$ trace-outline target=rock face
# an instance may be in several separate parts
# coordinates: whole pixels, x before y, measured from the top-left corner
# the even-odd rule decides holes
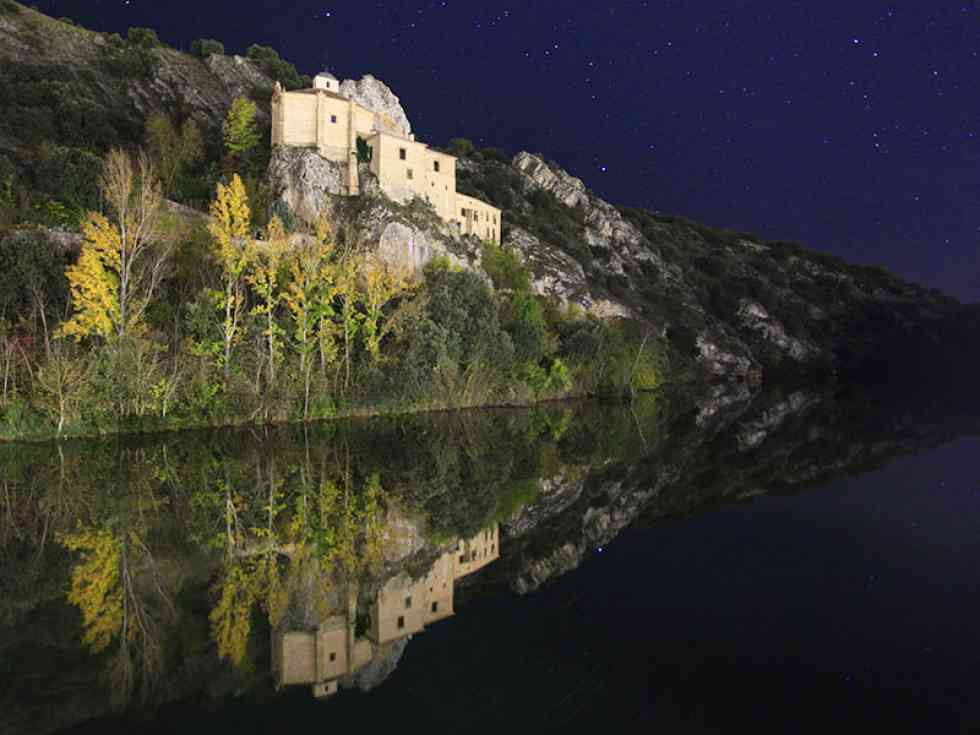
[[[553,168],[540,157],[526,152],[520,152],[513,158],[513,165],[526,179],[528,186],[545,190],[554,195],[556,199],[566,206],[574,207],[588,202],[588,195],[584,183],[579,179],[568,174],[561,169]]]
[[[375,113],[375,128],[390,133],[407,137],[411,136],[411,125],[399,99],[385,83],[369,74],[358,80],[344,80],[340,86],[340,94],[353,100]]]
[[[295,216],[309,223],[315,223],[331,197],[343,195],[346,185],[347,165],[328,160],[309,149],[280,146],[274,149],[269,164],[268,175],[275,201]]]
[[[520,151],[509,165],[478,154],[460,162],[457,175],[462,189],[505,209],[503,243],[518,252],[533,272],[535,291],[566,303],[576,303],[602,317],[627,317],[647,323],[653,333],[665,337],[681,356],[705,375],[721,379],[754,379],[773,372],[828,373],[860,369],[886,340],[894,348],[913,342],[941,344],[957,331],[946,327],[963,316],[963,306],[941,294],[902,281],[878,269],[860,267],[786,243],[766,243],[753,236],[718,230],[679,218],[636,209],[614,207],[589,191],[583,181],[538,155]]]
[[[436,257],[445,257],[456,265],[479,271],[482,255],[479,241],[472,237],[464,237],[453,227],[442,221],[428,203],[417,199],[405,205],[391,201],[381,192],[368,168],[362,165],[359,174],[362,185],[362,194],[356,201],[357,207],[347,207],[355,201],[342,195],[346,179],[346,165],[325,160],[313,149],[278,147],[273,151],[268,171],[268,179],[274,195],[275,207],[310,224],[315,223],[324,209],[330,212],[336,225],[356,233],[360,245],[367,244],[389,265],[409,274],[419,276],[426,263]]]

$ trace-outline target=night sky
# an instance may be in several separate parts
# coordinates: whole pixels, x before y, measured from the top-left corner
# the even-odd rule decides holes
[[[645,1],[527,0],[520,2],[307,1],[181,0],[41,0],[37,8],[96,29],[124,32],[128,26],[150,26],[168,43],[185,49],[197,36],[221,39],[229,52],[242,52],[251,43],[270,45],[308,74],[327,66],[341,79],[373,72],[399,95],[419,138],[438,145],[457,135],[514,153],[523,148],[555,160],[606,199],[808,245],[862,263],[882,264],[904,277],[942,289],[966,301],[980,301],[980,10],[979,2],[842,0],[677,0]]]

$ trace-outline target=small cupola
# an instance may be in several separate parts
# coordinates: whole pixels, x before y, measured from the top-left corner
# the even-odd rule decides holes
[[[313,82],[313,89],[332,91],[330,92],[339,93],[339,82],[336,77],[327,71],[322,71],[315,76]]]

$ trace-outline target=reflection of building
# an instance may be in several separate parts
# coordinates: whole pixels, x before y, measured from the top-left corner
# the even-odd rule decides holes
[[[326,72],[316,75],[312,89],[285,91],[277,84],[272,100],[272,144],[314,148],[325,158],[346,166],[345,192],[356,196],[360,190],[358,167],[358,142],[364,153],[370,152],[370,170],[377,177],[381,190],[396,202],[405,203],[415,196],[428,201],[443,220],[455,225],[462,233],[475,235],[483,239],[500,243],[501,211],[487,203],[456,191],[456,157],[430,149],[385,116],[376,114],[342,94],[337,78]]]
[[[499,557],[499,527],[495,525],[468,540],[460,540],[454,549],[440,556],[422,578],[414,579],[405,571],[388,580],[380,590],[370,606],[367,638],[355,638],[353,620],[357,613],[352,604],[345,615],[336,615],[323,620],[315,631],[289,631],[274,639],[273,661],[278,673],[278,686],[311,684],[316,697],[325,697],[337,692],[338,679],[343,675],[355,672],[370,661],[377,647],[422,631],[428,625],[453,615],[454,585],[455,581],[484,567]]]

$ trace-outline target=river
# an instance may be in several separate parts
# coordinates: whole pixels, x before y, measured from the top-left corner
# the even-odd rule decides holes
[[[662,728],[671,733],[848,731],[971,732],[980,722],[972,686],[980,661],[978,558],[980,551],[980,410],[964,396],[913,400],[846,390],[732,388],[644,397],[630,404],[588,402],[359,421],[0,447],[0,731],[14,733],[93,732],[304,732],[314,728],[410,729],[414,732]]]

